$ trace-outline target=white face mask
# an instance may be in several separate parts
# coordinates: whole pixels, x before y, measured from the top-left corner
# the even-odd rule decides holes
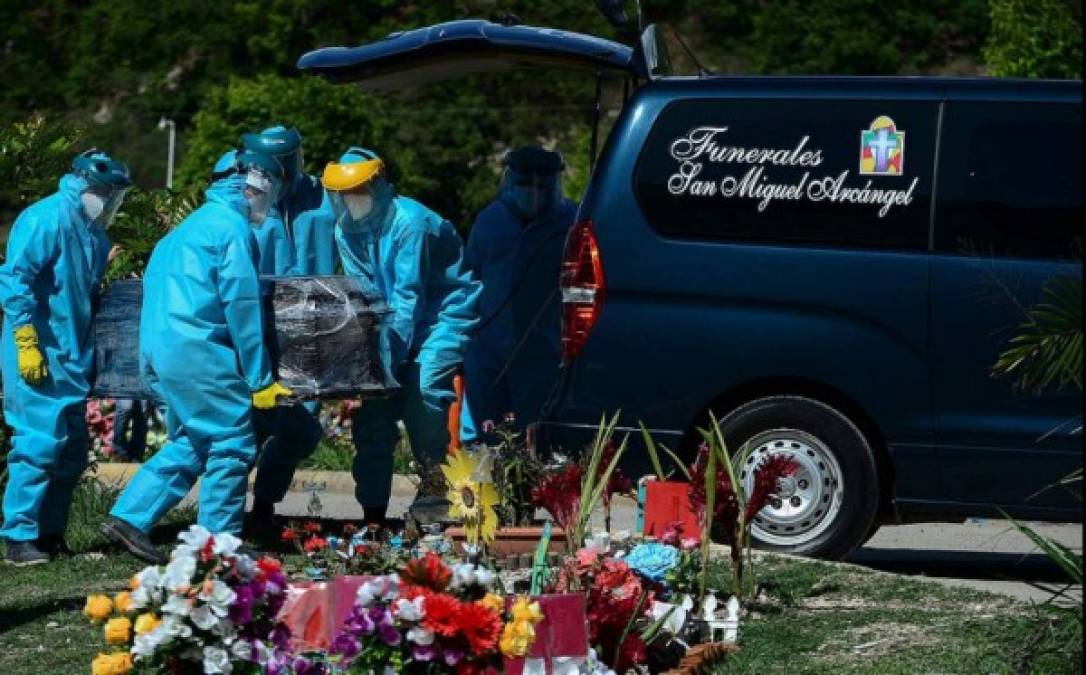
[[[88,219],[92,221],[96,220],[105,210],[106,200],[101,196],[92,192],[86,191],[81,193],[80,198],[84,212]]]
[[[259,171],[251,170],[246,175],[245,197],[249,204],[249,221],[255,225],[262,225],[279,191],[277,182]]]
[[[121,205],[125,194],[125,190],[116,190],[107,198],[95,192],[87,191],[81,193],[80,200],[85,214],[92,224],[104,229],[109,227]]]
[[[354,193],[345,194],[343,198],[346,208],[351,218],[357,221],[362,219],[368,215],[372,210],[374,205],[373,195],[367,192],[362,194]]]

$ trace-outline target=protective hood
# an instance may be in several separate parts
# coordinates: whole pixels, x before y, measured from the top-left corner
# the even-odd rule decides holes
[[[249,204],[244,195],[245,175],[235,173],[224,178],[214,181],[205,192],[206,201],[220,203],[226,205],[233,209],[248,220],[249,212]]]
[[[72,208],[73,212],[77,214],[79,220],[86,225],[89,221],[81,205],[80,195],[90,187],[84,178],[69,173],[62,176],[58,182],[58,191]]]

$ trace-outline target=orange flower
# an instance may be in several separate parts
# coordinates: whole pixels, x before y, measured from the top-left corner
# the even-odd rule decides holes
[[[423,558],[414,559],[408,562],[400,574],[402,580],[406,583],[423,587],[439,593],[446,589],[452,578],[452,571],[439,556],[432,552],[428,552]]]
[[[111,614],[113,610],[113,605],[112,601],[107,595],[91,595],[87,597],[86,604],[83,613],[94,622],[105,621]]]
[[[132,602],[129,592],[119,592],[114,599],[114,604],[117,610],[123,613],[129,612],[132,608]]]
[[[104,626],[104,631],[106,642],[111,645],[127,645],[131,636],[131,623],[129,619],[124,617],[110,619]]]

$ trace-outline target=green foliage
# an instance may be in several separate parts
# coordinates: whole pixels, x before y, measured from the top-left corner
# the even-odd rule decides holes
[[[1000,356],[992,369],[996,376],[1013,376],[1020,388],[1039,392],[1052,387],[1059,389],[1072,385],[1077,389],[1082,390],[1083,344],[1083,332],[1082,281],[1080,276],[1059,276],[1051,279],[1041,288],[1044,300],[1027,312],[1027,320],[1021,325],[1022,333],[1011,339],[1009,346]]]
[[[107,283],[117,279],[141,276],[156,243],[198,206],[198,195],[193,191],[171,191],[163,189],[144,191],[134,187],[129,192],[108,233],[112,242],[120,250],[107,269],[105,280]]]
[[[58,180],[68,169],[76,151],[74,146],[80,135],[79,130],[71,125],[51,119],[39,114],[32,114],[27,117],[0,127],[0,215],[7,216],[56,190]]]
[[[991,31],[983,53],[992,75],[1006,77],[1033,77],[1082,79],[1082,48],[1081,3],[1068,0],[991,0]]]
[[[817,2],[788,0],[764,4],[752,17],[752,31],[744,48],[754,69],[763,73],[834,74],[884,74],[924,72],[937,69],[961,56],[975,55],[981,46],[986,27],[986,0],[925,0],[917,2],[889,3],[876,0],[822,0]]]

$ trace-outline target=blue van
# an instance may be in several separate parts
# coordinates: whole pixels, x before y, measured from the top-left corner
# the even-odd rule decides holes
[[[1006,512],[1028,519],[1080,520],[1082,504],[1060,489],[1037,492],[1082,466],[1081,395],[1077,390],[1037,396],[991,376],[991,368],[1049,279],[1066,274],[1081,282],[1082,174],[1082,82],[884,77],[669,77],[666,53],[651,26],[636,48],[568,32],[465,20],[395,35],[369,46],[319,50],[302,57],[299,66],[333,79],[354,80],[376,89],[512,67],[580,67],[597,74],[619,71],[630,93],[600,153],[565,248],[561,285],[564,362],[539,425],[539,443],[575,450],[588,443],[603,413],[621,411],[620,430],[631,433],[630,470],[648,472],[637,428],[643,422],[657,440],[690,458],[711,412],[718,417],[731,450],[749,444],[754,454],[740,472],[744,482],[765,453],[788,452],[801,467],[753,524],[753,537],[762,548],[840,558],[867,539],[880,522],[957,519]]]

